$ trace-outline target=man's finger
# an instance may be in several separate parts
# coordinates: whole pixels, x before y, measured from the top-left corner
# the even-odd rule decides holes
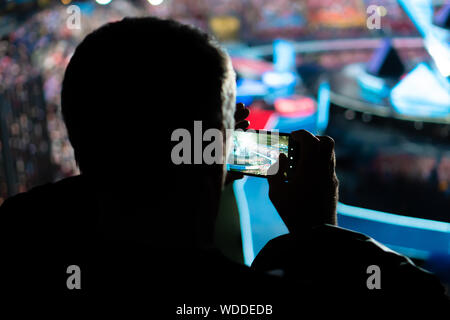
[[[293,131],[291,135],[297,145],[299,150],[295,156],[297,157],[294,172],[294,179],[301,178],[309,171],[317,160],[319,154],[319,150],[320,140],[316,136],[309,132],[305,130]]]
[[[335,143],[333,139],[331,137],[327,136],[317,136],[320,140],[320,145],[319,149],[320,157],[325,162],[323,162],[327,167],[329,171],[329,174],[333,175],[335,171],[335,158],[334,149]]]
[[[293,131],[291,134],[292,138],[296,141],[305,143],[306,142],[310,144],[311,143],[318,142],[320,141],[319,138],[314,135],[308,131],[303,129],[301,130]]]
[[[236,121],[240,121],[243,120],[249,116],[249,109],[242,107],[243,108],[236,109],[234,116]]]
[[[237,122],[235,125],[235,129],[247,129],[250,124],[250,122],[246,120],[244,120]]]
[[[298,145],[300,151],[298,157],[299,155],[299,161],[312,160],[316,157],[319,150],[320,141],[318,137],[309,132],[305,130],[301,130],[297,131],[293,131],[291,135],[294,140]]]
[[[268,179],[269,185],[275,185],[283,183],[287,180],[286,179],[285,173],[287,172],[288,165],[288,161],[287,157],[284,153],[280,153],[279,160],[270,167],[268,171]]]
[[[324,155],[331,156],[334,150],[335,143],[333,139],[331,137],[327,136],[316,136],[319,138],[320,142],[320,152]]]
[[[242,179],[245,176],[241,173],[237,172],[227,172],[226,178],[225,181],[225,185],[227,185],[235,181],[236,180]]]

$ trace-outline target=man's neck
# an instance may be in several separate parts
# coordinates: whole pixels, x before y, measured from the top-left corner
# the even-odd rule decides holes
[[[109,194],[102,193],[97,197],[100,209],[99,224],[104,239],[108,242],[130,243],[143,244],[156,248],[191,250],[203,250],[213,248],[213,222],[210,217],[212,213],[201,210],[191,211],[185,210],[182,215],[178,214],[174,215],[171,209],[161,212],[147,208],[137,208],[126,203],[127,201],[132,202],[132,199],[119,199]]]

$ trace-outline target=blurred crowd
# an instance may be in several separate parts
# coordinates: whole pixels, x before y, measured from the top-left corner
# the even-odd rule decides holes
[[[155,15],[174,18],[213,31],[219,38],[230,39],[243,39],[248,42],[257,42],[266,41],[278,37],[299,39],[328,39],[338,37],[369,37],[380,34],[379,30],[369,31],[366,25],[367,15],[366,10],[369,5],[373,4],[386,7],[388,14],[383,21],[382,35],[406,35],[417,34],[413,25],[396,0],[296,0],[280,0],[276,1],[264,0],[184,0],[181,1],[166,1],[158,6],[146,6],[148,12]]]
[[[76,46],[86,34],[108,21],[118,20],[127,15],[139,15],[138,10],[124,1],[118,2],[114,6],[94,8],[88,5],[83,8],[80,29],[69,29],[66,23],[68,16],[65,6],[58,6],[38,12],[28,19],[18,28],[0,41],[0,97],[2,105],[3,122],[7,130],[2,133],[3,147],[8,144],[9,156],[13,158],[9,170],[13,170],[13,186],[9,186],[12,193],[24,191],[37,184],[48,182],[78,173],[72,149],[68,140],[60,109],[60,96],[61,84],[65,68]],[[39,175],[35,176],[36,150],[43,150],[48,153],[51,170],[40,170]],[[0,162],[0,203],[6,195],[6,179],[5,174],[8,158]],[[32,136],[36,143],[30,143],[28,136]],[[35,117],[36,112],[44,116]],[[47,148],[42,146],[47,143]]]

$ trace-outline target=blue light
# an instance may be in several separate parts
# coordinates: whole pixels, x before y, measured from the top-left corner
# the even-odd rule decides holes
[[[329,119],[330,96],[330,88],[329,83],[323,82],[319,85],[318,92],[318,100],[317,123],[317,132],[323,132],[327,127]]]
[[[243,78],[245,79],[239,79],[237,82],[237,95],[238,97],[243,96],[263,96],[267,94],[268,93],[268,89],[266,85],[260,81],[259,80],[247,79]]]
[[[235,181],[233,185],[235,195],[239,213],[240,221],[241,233],[243,249],[244,261],[246,265],[250,266],[253,261],[255,257],[253,246],[252,232],[249,209],[246,196],[244,189],[244,185],[248,177],[244,177],[243,179]]]
[[[339,226],[368,235],[388,247],[408,256],[423,259],[435,254],[450,256],[450,223],[405,216],[357,207],[339,203],[337,209]],[[245,264],[250,265],[259,251],[269,240],[288,232],[284,224],[268,198],[268,185],[266,179],[247,177],[234,183],[234,191],[239,212],[244,259]]]
[[[351,206],[340,203],[338,203],[337,211],[341,215],[354,217],[400,226],[440,232],[450,233],[450,223],[443,222],[419,218],[412,217],[393,214],[383,212],[374,210]]]
[[[417,30],[423,35],[425,47],[433,58],[436,65],[441,74],[445,77],[450,76],[450,31],[438,27],[433,24],[433,8],[431,0],[399,0],[399,2],[403,7],[405,11],[415,25]]]
[[[426,63],[420,63],[404,78],[392,89],[390,99],[393,106],[398,113],[411,116],[426,117],[434,118],[437,117],[450,117],[450,95],[449,90],[450,86],[445,87],[444,83],[438,79],[438,74],[434,73]]]
[[[292,72],[286,72],[268,71],[263,74],[262,79],[263,83],[272,88],[278,88],[295,86],[297,79],[296,74]]]
[[[296,56],[294,46],[291,42],[284,40],[279,39],[273,42],[273,57],[274,67],[275,71],[282,72],[291,72],[295,71],[296,63]]]

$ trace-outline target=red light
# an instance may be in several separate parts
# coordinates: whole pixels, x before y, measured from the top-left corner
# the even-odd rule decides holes
[[[301,96],[295,96],[287,98],[280,98],[274,101],[275,110],[282,116],[287,117],[306,117],[311,115],[315,113],[317,108],[316,107],[316,102],[312,98]]]

